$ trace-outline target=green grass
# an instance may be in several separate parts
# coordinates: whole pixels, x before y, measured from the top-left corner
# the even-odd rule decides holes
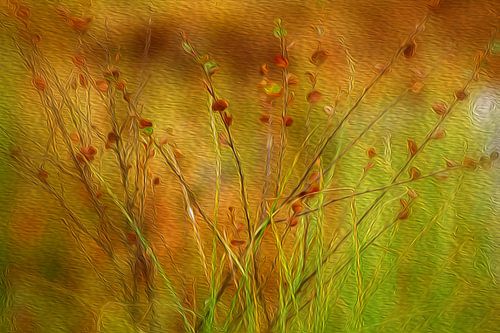
[[[48,292],[29,303],[31,289],[10,287],[23,278],[2,274],[0,295],[15,295],[1,300],[2,328],[14,330],[15,321],[24,321],[16,308],[21,301],[43,310],[29,310],[47,333],[51,331],[50,321],[56,321],[60,331],[70,331],[81,320],[91,322],[93,332],[404,332],[445,331],[468,332],[492,330],[496,325],[494,297],[497,292],[490,226],[472,222],[491,218],[480,203],[469,197],[482,191],[466,188],[487,178],[499,155],[472,150],[449,155],[436,152],[425,156],[431,147],[449,139],[440,130],[453,133],[454,115],[463,108],[487,68],[488,61],[497,56],[495,35],[469,66],[467,77],[448,96],[442,109],[434,100],[421,102],[432,116],[413,117],[422,122],[422,129],[395,127],[387,134],[382,129],[409,99],[419,95],[408,82],[397,94],[377,101],[370,115],[363,109],[374,100],[372,94],[400,74],[400,64],[415,57],[414,47],[432,16],[432,8],[361,90],[354,85],[355,63],[343,38],[339,41],[348,66],[348,86],[319,114],[331,81],[323,66],[332,57],[322,42],[329,36],[319,29],[317,47],[310,50],[308,85],[297,79],[291,40],[284,21],[276,19],[273,33],[278,51],[273,65],[262,66],[260,93],[268,109],[264,111],[265,147],[259,147],[263,160],[244,149],[252,139],[239,127],[232,103],[219,78],[224,69],[223,62],[204,53],[183,33],[177,41],[202,83],[194,94],[204,96],[203,118],[211,150],[204,161],[214,175],[204,175],[208,195],[199,190],[183,154],[192,162],[200,158],[178,148],[175,135],[162,136],[157,124],[156,114],[140,101],[148,88],[146,81],[126,82],[115,53],[84,27],[78,26],[69,12],[59,10],[82,43],[96,41],[107,59],[99,66],[75,57],[69,74],[51,62],[41,44],[32,38],[35,31],[22,7],[9,2],[10,15],[3,28],[12,33],[14,47],[38,98],[37,110],[43,114],[46,125],[37,124],[40,137],[34,137],[12,111],[1,124],[3,157],[24,182],[36,187],[36,195],[57,207],[49,223],[59,225],[42,246],[54,259],[35,258],[43,267],[35,273],[22,273],[46,287]],[[184,248],[187,264],[171,251],[170,235],[159,232],[160,209],[172,214],[187,240]],[[83,279],[100,291],[87,295],[77,286],[58,285],[58,279],[72,264],[88,273]],[[47,315],[54,306],[64,312],[64,304],[72,304],[91,313],[86,317],[57,318]],[[263,175],[249,175],[254,158],[259,160]],[[61,293],[67,297],[54,302],[53,296]],[[152,40],[148,31],[145,55]],[[7,258],[2,244],[0,259]],[[65,240],[54,250],[59,237]],[[225,217],[227,201],[232,205]]]

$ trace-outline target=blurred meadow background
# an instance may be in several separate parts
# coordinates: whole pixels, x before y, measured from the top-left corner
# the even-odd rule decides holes
[[[494,0],[463,0],[217,1],[1,0],[0,19],[0,332],[498,332],[500,313],[498,280],[500,251],[500,120],[499,3]]]

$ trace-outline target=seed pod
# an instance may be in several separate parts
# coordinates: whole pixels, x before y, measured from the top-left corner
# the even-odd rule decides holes
[[[316,103],[320,101],[322,97],[322,95],[319,91],[315,90],[309,92],[306,99],[307,99],[308,102],[312,104]]]
[[[140,119],[139,120],[139,127],[140,129],[144,129],[150,127],[154,126],[153,125],[153,124],[150,120],[142,118]]]
[[[262,114],[259,119],[262,123],[267,124],[268,124],[271,118],[272,117],[268,114]]]
[[[232,242],[230,242],[233,247],[239,247],[243,246],[246,242],[244,240],[234,239],[232,240],[230,241]]]
[[[294,201],[291,207],[294,214],[298,214],[304,210],[304,208],[303,204],[301,200],[297,200],[295,201]]]
[[[327,59],[329,55],[327,51],[323,50],[318,50],[314,52],[310,59],[310,61],[313,65],[318,66],[322,65]]]
[[[439,103],[435,103],[432,107],[433,111],[437,114],[442,116],[443,115],[447,112],[447,108],[448,109],[446,104],[442,102],[437,102]]]
[[[464,90],[457,90],[455,93],[455,97],[456,97],[458,101],[462,101],[466,99],[468,95],[467,94]]]
[[[289,127],[292,126],[293,122],[293,118],[290,116],[286,116],[283,118],[283,122],[285,126],[285,127]]]
[[[153,185],[156,186],[160,184],[160,178],[158,177],[154,177],[153,180]]]
[[[408,59],[414,56],[416,52],[417,43],[413,40],[406,45],[403,51],[404,56]]]
[[[290,218],[289,219],[289,226],[291,227],[295,227],[299,222],[299,218],[295,216],[294,216]]]
[[[109,84],[107,80],[100,79],[96,81],[96,86],[97,90],[104,93],[108,91],[109,87]]]
[[[276,55],[274,58],[274,62],[277,67],[282,68],[287,68],[289,64],[288,59],[287,59],[281,55]]]
[[[231,126],[233,122],[233,118],[232,115],[226,112],[225,111],[222,115],[223,120],[225,125],[229,127],[230,126]]]
[[[411,156],[413,156],[417,153],[418,149],[418,147],[416,143],[413,139],[408,139],[407,142],[407,147],[409,152]]]
[[[367,151],[368,158],[372,159],[377,155],[376,152],[375,148],[374,147],[370,147]]]
[[[269,66],[267,64],[263,64],[262,66],[261,64],[260,71],[261,75],[265,76],[266,75],[269,73]]]
[[[409,170],[410,179],[415,180],[421,177],[421,173],[419,169],[415,167],[411,167]]]
[[[33,80],[33,83],[36,89],[42,92],[46,90],[47,84],[45,80],[42,76],[38,75],[36,75]]]
[[[211,107],[213,112],[214,111],[217,112],[221,112],[227,109],[229,105],[228,101],[224,99],[217,99],[217,100],[213,102]]]

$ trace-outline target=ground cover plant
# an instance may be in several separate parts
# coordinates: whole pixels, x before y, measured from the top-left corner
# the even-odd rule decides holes
[[[377,4],[373,2],[245,4],[229,2],[225,4],[180,2],[178,11],[160,1],[129,7],[127,3],[27,2],[8,0],[1,5],[2,83],[0,87],[2,176],[0,332],[494,332],[498,325],[498,193],[499,127],[498,102],[498,5],[487,1],[477,3],[440,1]],[[389,31],[359,39],[354,23],[365,10],[366,25]],[[400,30],[384,28],[377,16],[400,25]],[[450,21],[462,26],[459,34],[450,36]],[[182,12],[186,19],[163,15]],[[138,15],[130,22],[130,9]],[[229,21],[244,16],[238,24]]]

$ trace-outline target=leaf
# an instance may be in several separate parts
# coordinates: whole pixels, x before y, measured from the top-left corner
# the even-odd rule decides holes
[[[264,89],[265,93],[269,96],[275,97],[280,96],[282,89],[282,88],[279,84],[275,83],[271,83],[264,87]]]
[[[208,75],[212,75],[219,69],[218,64],[214,61],[206,61],[203,66],[205,71]]]
[[[189,42],[185,41],[182,42],[182,47],[186,53],[192,54],[194,53],[194,49]]]

